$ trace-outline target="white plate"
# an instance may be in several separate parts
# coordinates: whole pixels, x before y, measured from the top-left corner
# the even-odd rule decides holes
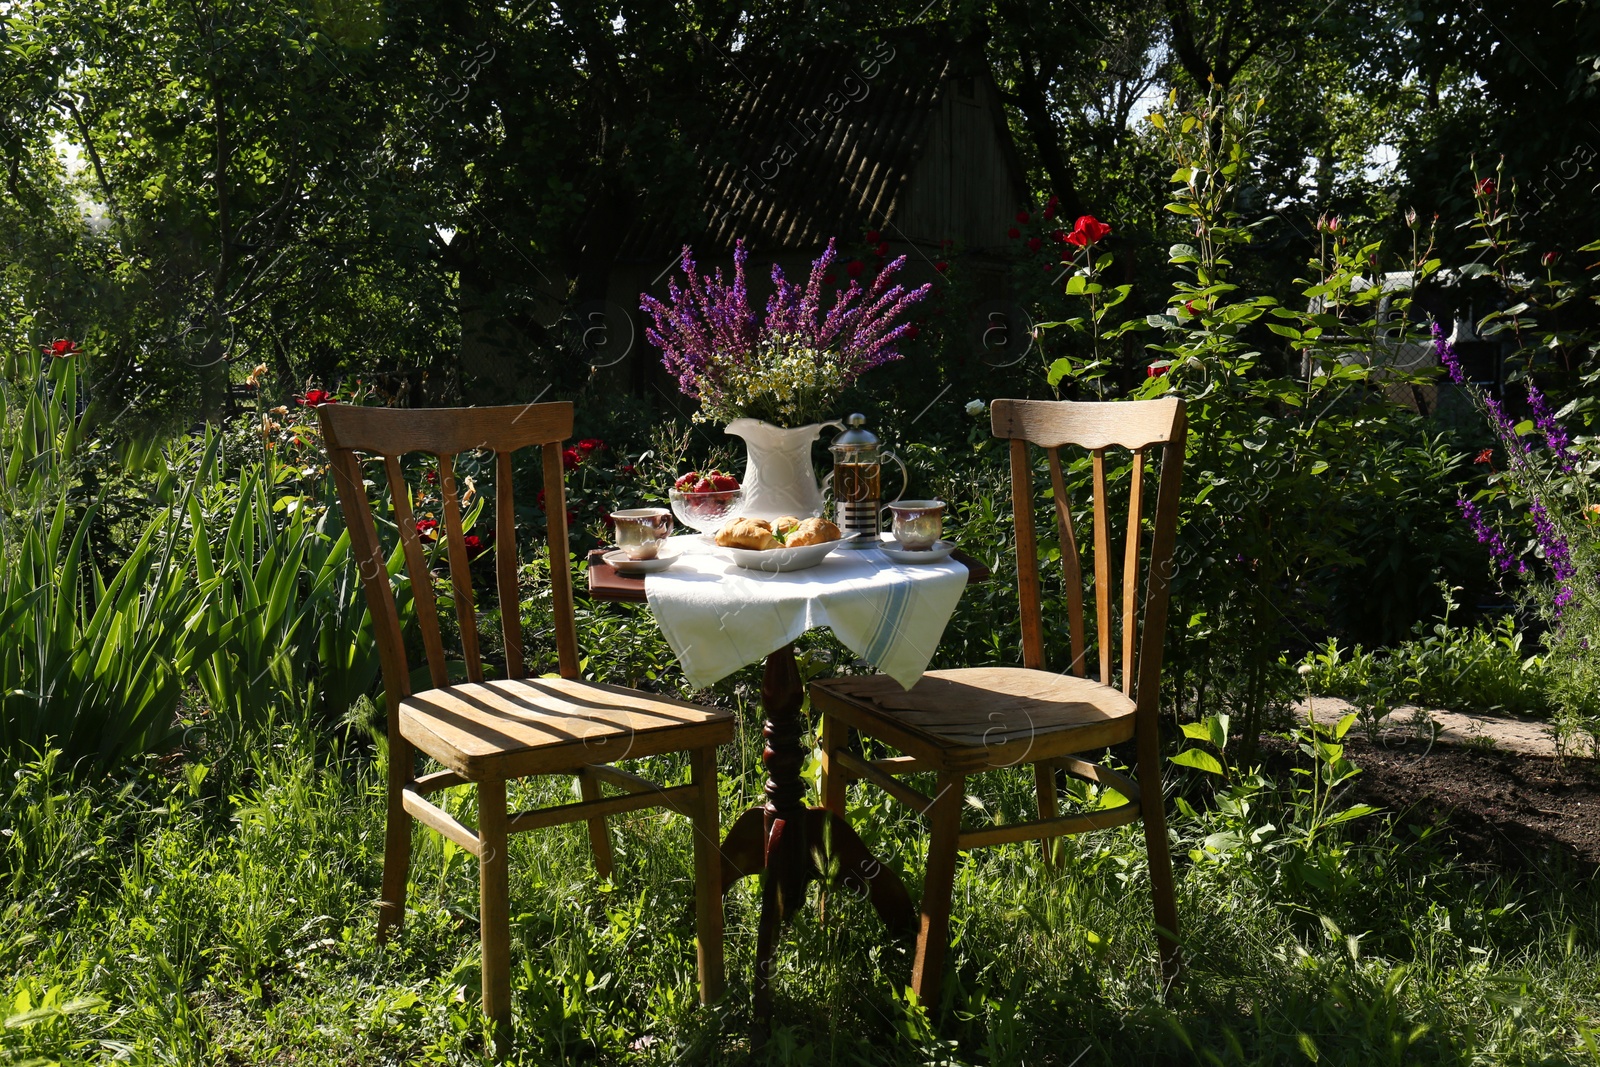
[[[676,560],[678,552],[665,548],[654,559],[636,560],[630,559],[623,550],[617,549],[605,553],[602,558],[620,574],[627,576],[641,576],[666,570]]]
[[[717,546],[714,550],[741,568],[769,572],[787,572],[807,569],[817,566],[836,548],[848,543],[852,538],[843,538],[835,541],[797,547],[784,547],[762,550],[734,548]]]
[[[953,543],[943,540],[937,541],[934,546],[926,550],[910,550],[902,547],[898,541],[893,540],[882,543],[879,547],[894,562],[909,564],[921,564],[942,562],[949,558],[957,546]]]

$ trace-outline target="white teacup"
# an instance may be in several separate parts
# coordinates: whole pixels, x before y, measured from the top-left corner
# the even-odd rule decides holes
[[[657,558],[662,542],[673,532],[674,525],[672,513],[666,508],[640,508],[614,512],[611,516],[617,545],[631,560],[647,560]]]
[[[930,551],[940,539],[942,532],[942,516],[945,506],[944,502],[937,500],[903,500],[887,505],[893,515],[892,526],[893,535],[903,548],[912,551]]]

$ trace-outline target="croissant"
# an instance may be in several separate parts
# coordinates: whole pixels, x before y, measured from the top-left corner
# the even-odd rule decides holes
[[[721,528],[717,533],[714,540],[718,546],[760,550],[781,547],[781,543],[774,537],[770,526],[765,520],[742,518],[736,518]]]
[[[801,520],[793,516],[784,516],[772,521],[772,532],[778,536],[784,536],[801,525]]]
[[[839,527],[826,519],[818,517],[804,520],[787,538],[785,544],[790,547],[801,547],[825,543],[839,540],[842,535]]]

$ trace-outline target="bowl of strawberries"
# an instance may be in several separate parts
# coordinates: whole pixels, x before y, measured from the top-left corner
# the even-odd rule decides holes
[[[736,515],[744,500],[744,492],[735,477],[714,469],[704,473],[692,471],[679,477],[669,492],[671,507],[679,522],[703,534],[714,534]]]

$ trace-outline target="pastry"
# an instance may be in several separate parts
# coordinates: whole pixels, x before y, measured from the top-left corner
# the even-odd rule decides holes
[[[801,520],[793,516],[784,516],[772,521],[772,531],[776,536],[784,537],[801,525]]]
[[[773,536],[770,525],[764,520],[744,518],[736,518],[721,528],[714,537],[717,546],[760,550],[781,547],[781,543]]]
[[[789,547],[801,547],[825,543],[839,540],[842,535],[840,529],[833,523],[824,518],[817,517],[804,520],[787,538],[785,543]]]

